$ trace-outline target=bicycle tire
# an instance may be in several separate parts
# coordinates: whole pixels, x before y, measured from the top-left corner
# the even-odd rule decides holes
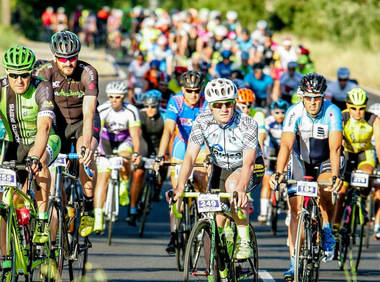
[[[62,274],[64,266],[64,258],[65,260],[64,253],[65,248],[64,237],[67,235],[65,234],[64,221],[65,221],[63,211],[63,206],[59,204],[54,201],[49,201],[47,210],[48,214],[48,222],[50,229],[52,225],[53,214],[55,210],[57,221],[57,229],[56,236],[55,245],[52,244],[52,239],[50,235],[49,238],[48,244],[50,251],[55,252],[54,257],[57,264],[57,267],[59,278],[62,277]]]
[[[350,218],[349,220],[350,214],[350,210],[352,210],[351,206],[346,206],[343,213],[341,226],[339,232],[339,244],[338,261],[338,265],[340,270],[343,270],[347,259],[347,255],[349,242],[349,232],[350,228],[349,226]]]
[[[276,198],[275,200],[276,194],[275,196],[276,191],[272,192],[272,201],[271,218],[271,230],[274,236],[278,235],[277,234],[277,230],[278,212],[278,202]]]
[[[143,199],[144,207],[143,205],[142,215],[140,219],[139,234],[139,238],[143,237],[146,220],[146,218],[150,210],[150,206],[151,194],[154,188],[154,184],[150,179],[146,184],[144,189],[143,192]]]
[[[210,262],[211,258],[211,240],[212,236],[211,223],[207,220],[199,220],[194,226],[189,236],[186,248],[184,262],[184,281],[195,281],[199,280],[218,281],[217,258],[217,253],[214,249],[214,258],[212,262]],[[204,266],[198,265],[198,262],[204,262]],[[214,273],[213,277],[209,274]],[[202,247],[203,249],[203,256],[202,253]]]
[[[356,204],[354,207],[354,211],[351,218],[355,221],[351,225],[349,236],[349,247],[348,245],[349,254],[350,268],[352,273],[356,273],[359,266],[361,255],[363,243],[364,231],[364,224],[361,224],[360,215],[360,211],[364,217],[362,208],[360,204]]]
[[[183,215],[185,215],[180,219],[176,220],[176,224],[177,228],[176,233],[176,242],[175,246],[176,256],[177,270],[179,271],[183,271],[184,259],[185,252],[186,248],[187,239],[186,228],[187,226],[186,221],[188,217],[189,212],[188,203],[188,199],[185,199],[183,202],[184,207],[183,211]]]
[[[18,281],[18,278],[16,270],[16,260],[17,256],[16,251],[16,245],[15,247],[16,240],[14,240],[14,236],[13,232],[9,232],[10,235],[9,240],[10,240],[9,251],[7,252],[7,256],[11,257],[11,266],[10,270],[6,271],[5,272],[3,268],[2,270],[1,277],[1,281],[4,282],[13,282]],[[3,217],[2,217],[6,223],[7,221],[7,216]],[[7,213],[8,215],[9,213],[9,208]]]
[[[114,184],[112,179],[109,184],[108,189],[112,189],[107,191],[112,191],[111,204],[111,210],[110,208],[111,213],[109,214],[107,226],[108,230],[107,231],[107,242],[108,246],[110,246],[112,242],[112,236],[113,218],[113,213],[115,206],[115,201],[114,188],[115,182]]]
[[[258,272],[259,268],[258,251],[258,247],[255,233],[254,228],[250,223],[249,225],[250,242],[250,246],[252,249],[252,254],[251,258],[250,258],[245,261],[239,261],[233,260],[233,265],[234,277],[235,281],[252,281],[256,282],[259,280],[259,276]]]
[[[365,243],[367,250],[369,247],[369,246],[371,235],[372,228],[370,227],[374,226],[374,220],[373,222],[374,212],[374,201],[373,194],[371,193],[367,200],[367,204],[368,216],[369,221],[366,223],[365,238]]]

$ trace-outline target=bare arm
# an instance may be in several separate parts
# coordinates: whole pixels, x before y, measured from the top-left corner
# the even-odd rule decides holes
[[[340,131],[334,131],[329,133],[329,139],[328,137],[329,142],[330,156],[330,160],[331,166],[332,176],[339,176],[340,158],[340,151],[342,143],[342,132]]]
[[[30,150],[28,155],[31,156],[35,156],[41,159],[46,149],[46,147],[49,135],[50,130],[52,123],[52,119],[49,117],[39,117],[37,120],[37,130],[34,144],[32,148]]]
[[[176,127],[176,123],[174,120],[168,119],[165,122],[164,126],[164,130],[160,141],[160,144],[158,152],[158,156],[162,156],[165,155],[166,152],[171,138],[173,134]]]
[[[378,117],[377,117],[374,122],[373,127],[374,131],[375,145],[376,151],[377,153],[378,163],[380,163],[380,118]]]
[[[276,172],[283,173],[287,164],[290,155],[295,139],[295,133],[291,132],[282,132],[281,139],[281,144],[279,152],[277,157]]]
[[[272,101],[272,91],[273,87],[270,83],[267,87],[267,106],[268,104],[269,106]],[[276,100],[280,97],[273,97],[273,100]]]
[[[95,114],[97,101],[97,97],[95,96],[85,96],[83,99],[83,108],[82,106],[83,114],[83,141],[82,146],[86,147],[86,148],[90,149],[91,141],[93,134],[93,122]]]
[[[133,145],[133,149],[135,153],[140,153],[140,144],[141,130],[140,126],[132,126],[134,127],[130,127],[129,130],[132,140]]]

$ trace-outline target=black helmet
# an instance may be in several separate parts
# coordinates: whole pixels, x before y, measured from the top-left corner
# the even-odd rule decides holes
[[[197,71],[188,71],[184,73],[183,73],[180,78],[180,85],[186,88],[195,88],[199,89],[202,88],[204,80],[204,78],[201,72]]]
[[[76,34],[69,31],[61,31],[54,34],[51,39],[51,43],[50,47],[54,55],[58,57],[68,58],[71,57],[78,55],[79,52],[81,48],[81,44],[79,39],[77,35]]]
[[[302,79],[300,83],[300,89],[304,92],[315,93],[319,93],[323,94],[325,91],[327,87],[326,80],[324,76],[319,74],[314,73],[310,73],[305,75]]]

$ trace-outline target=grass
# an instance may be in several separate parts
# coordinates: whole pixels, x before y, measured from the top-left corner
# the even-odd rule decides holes
[[[1,58],[3,54],[8,48],[17,44],[19,44],[25,40],[25,39],[15,28],[11,27],[5,27],[1,25],[0,26],[0,33],[2,37],[0,41],[0,52]],[[5,71],[1,66],[0,68],[0,76],[1,76],[5,75]]]
[[[357,79],[360,85],[368,89],[374,89],[380,94],[380,81],[378,78],[378,64],[380,61],[380,53],[378,52],[370,51],[353,43],[352,45],[339,46],[333,43],[325,41],[312,41],[308,39],[302,39],[292,35],[293,42],[296,44],[301,44],[305,47],[310,50],[310,57],[314,62],[317,72],[322,74],[331,79],[336,79],[336,72],[339,67],[344,66],[349,68],[351,72],[351,77]],[[276,34],[273,38],[280,43],[287,34]]]

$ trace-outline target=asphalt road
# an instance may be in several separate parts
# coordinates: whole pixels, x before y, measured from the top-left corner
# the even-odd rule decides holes
[[[118,222],[114,226],[112,246],[107,245],[105,236],[92,235],[91,240],[93,244],[89,257],[88,272],[89,277],[98,281],[182,281],[183,274],[176,270],[175,257],[169,257],[165,251],[169,236],[168,207],[165,202],[153,203],[153,208],[147,220],[144,238],[138,238],[138,229],[127,225],[125,221],[126,209],[121,209],[121,214]],[[286,244],[287,233],[284,222],[285,214],[281,215],[278,235],[274,237],[271,233],[269,227],[258,223],[256,219],[259,211],[259,191],[254,191],[255,207],[251,218],[254,223],[258,241],[260,274],[261,281],[281,281],[283,272],[289,267],[288,250]],[[369,249],[364,249],[356,281],[380,281],[380,241],[371,240]],[[332,260],[329,264],[321,264],[320,281],[351,281],[350,277],[345,276],[344,271],[338,271],[337,262]],[[110,79],[100,78],[100,102],[105,101],[104,90],[106,84]],[[380,101],[379,97],[371,94],[370,101]],[[169,189],[170,185],[166,184],[163,190]],[[121,70],[125,69],[125,65],[121,65]]]

